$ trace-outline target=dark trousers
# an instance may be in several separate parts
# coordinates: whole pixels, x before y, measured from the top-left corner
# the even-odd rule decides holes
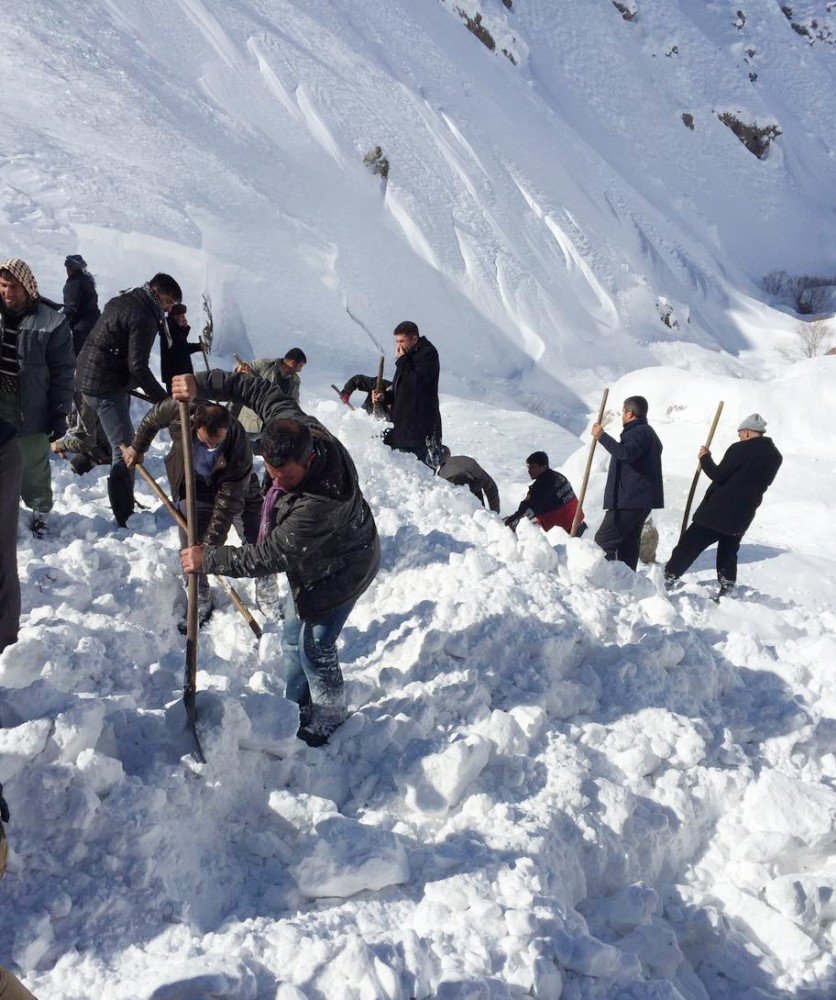
[[[708,528],[692,523],[674,549],[664,571],[666,576],[678,578],[688,569],[701,553],[714,543],[718,543],[716,562],[717,575],[720,582],[736,583],[737,571],[737,558],[742,536],[734,536],[723,534]]]
[[[82,394],[83,401],[95,413],[108,440],[111,450],[111,470],[108,480],[108,492],[111,505],[117,523],[121,526],[125,526],[135,507],[134,490],[134,471],[128,469],[122,458],[120,445],[130,445],[133,439],[134,431],[130,415],[130,397],[126,389],[98,396]]]
[[[647,518],[651,512],[651,508],[608,510],[595,536],[595,542],[605,551],[607,560],[617,560],[623,562],[635,571],[638,563],[642,528]]]
[[[0,651],[17,640],[21,607],[21,598],[17,562],[17,533],[22,471],[21,449],[17,437],[0,446]]]

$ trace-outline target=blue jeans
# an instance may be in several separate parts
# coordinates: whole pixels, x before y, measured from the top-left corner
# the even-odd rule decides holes
[[[82,394],[82,399],[96,414],[111,447],[111,470],[108,482],[108,491],[110,502],[117,522],[123,527],[134,510],[134,471],[126,468],[122,455],[120,445],[130,445],[133,439],[134,431],[130,416],[130,397],[127,391],[122,390],[100,396]]]
[[[288,668],[286,698],[302,706],[317,705],[329,708],[341,708],[345,706],[344,683],[338,660],[336,645],[340,633],[356,602],[354,598],[329,612],[320,622],[314,624],[298,617],[293,596],[289,592],[285,605],[285,618],[282,637],[282,648]]]

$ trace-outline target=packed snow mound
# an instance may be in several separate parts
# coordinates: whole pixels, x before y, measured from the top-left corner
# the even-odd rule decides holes
[[[93,996],[130,1000],[211,996],[237,998],[671,997],[694,1000],[828,994],[833,987],[834,685],[836,575],[824,512],[831,491],[817,480],[800,497],[792,462],[833,461],[824,442],[788,438],[789,393],[751,397],[745,384],[689,381],[658,367],[613,387],[614,397],[646,387],[664,443],[668,483],[688,485],[683,441],[696,450],[720,393],[730,410],[716,442],[734,440],[735,410],[763,410],[787,462],[743,546],[740,597],[715,606],[709,558],[700,560],[677,595],[666,594],[658,565],[634,573],[605,561],[593,542],[521,524],[516,537],[466,491],[453,489],[413,459],[384,448],[377,422],[324,397],[302,400],[351,449],[382,537],[382,569],[342,631],[341,654],[353,713],[324,750],[312,750],[295,738],[297,708],[284,699],[279,625],[268,625],[259,644],[216,587],[220,607],[201,635],[197,708],[207,765],[194,765],[181,697],[184,639],[178,634],[179,540],[164,511],[140,511],[125,532],[111,527],[103,471],[80,480],[56,463],[58,504],[52,533],[41,541],[19,535],[25,609],[20,641],[0,656],[0,770],[13,813],[0,935],[0,959],[15,966],[36,995],[56,1000]],[[505,514],[517,504],[523,450],[511,456],[498,436],[484,438],[478,458],[500,483]],[[825,362],[799,366],[787,378],[795,397],[820,391]],[[573,468],[583,461],[587,443],[564,436],[538,439]],[[673,498],[658,519],[663,559],[677,531],[682,501]],[[795,548],[802,510],[818,547]],[[157,442],[146,463],[161,478],[163,442]],[[527,431],[536,442],[546,423],[533,417]],[[457,401],[445,401],[445,422],[459,412]],[[825,395],[822,427],[836,417]],[[586,506],[593,529],[601,516],[592,502]]]
[[[0,163],[0,244],[31,263],[45,293],[58,297],[65,253],[82,251],[105,298],[164,269],[180,279],[197,328],[202,294],[211,304],[219,353],[272,356],[299,341],[317,369],[337,351],[352,371],[370,371],[399,319],[414,318],[441,350],[445,387],[461,395],[523,406],[576,427],[598,380],[664,361],[709,354],[728,372],[728,353],[759,353],[765,337],[784,331],[786,318],[763,305],[756,282],[769,271],[834,275],[832,191],[836,183],[832,121],[834,13],[796,2],[789,20],[774,0],[696,4],[688,0],[617,5],[607,0],[554,0],[509,4],[501,0],[365,0],[361,5],[320,1],[124,0],[78,6],[6,0],[2,15],[6,151]],[[766,160],[752,154],[721,117],[750,129],[775,128]],[[370,173],[362,161],[379,147],[387,175]]]

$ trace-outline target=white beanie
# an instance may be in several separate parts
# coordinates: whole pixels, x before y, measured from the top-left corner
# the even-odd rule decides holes
[[[766,420],[758,413],[753,413],[745,418],[738,427],[738,431],[747,430],[760,433],[766,432]]]

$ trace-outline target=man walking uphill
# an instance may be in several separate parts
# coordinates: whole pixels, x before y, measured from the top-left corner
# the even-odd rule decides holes
[[[300,705],[299,737],[314,747],[322,745],[347,716],[343,679],[335,643],[356,602],[377,574],[380,557],[380,545],[374,518],[360,490],[355,466],[347,450],[319,421],[303,412],[277,385],[251,375],[215,371],[197,376],[177,376],[171,386],[176,399],[193,399],[196,393],[249,406],[263,421],[262,454],[273,484],[265,499],[261,522],[267,526],[264,541],[236,548],[228,546],[195,546],[182,550],[181,561],[185,572],[207,571],[234,577],[257,577],[285,571],[291,588],[286,602],[282,646],[288,670],[286,697]]]
[[[766,490],[772,483],[782,463],[782,456],[771,439],[765,436],[766,422],[760,414],[755,413],[743,420],[738,429],[739,440],[729,447],[719,465],[715,463],[709,450],[703,446],[699,451],[700,466],[712,482],[694,515],[692,523],[678,543],[665,567],[665,582],[669,586],[684,573],[704,550],[714,543],[718,544],[716,566],[720,588],[718,597],[728,594],[734,587],[737,575],[737,555],[742,538],[752,522]]]
[[[436,454],[443,437],[438,397],[439,361],[437,350],[426,338],[421,336],[417,325],[409,320],[398,324],[394,331],[396,346],[396,371],[391,387],[385,391],[372,393],[373,403],[382,402],[395,425],[385,432],[383,440],[393,449],[413,453],[432,468],[437,466]]]
[[[28,265],[20,259],[11,258],[0,263],[0,419],[10,424],[20,436],[19,445],[22,456],[22,479],[20,495],[32,512],[30,526],[34,535],[41,536],[46,529],[47,514],[52,508],[53,498],[49,457],[49,440],[64,435],[72,402],[73,372],[75,361],[70,327],[62,312],[40,298],[36,281]]]
[[[125,526],[134,509],[133,474],[123,461],[120,445],[130,445],[135,431],[130,418],[130,389],[138,386],[156,404],[168,395],[150,370],[149,359],[154,340],[158,334],[166,336],[165,313],[181,300],[182,296],[179,284],[170,275],[158,273],[145,285],[129,290],[110,300],[85,342],[76,368],[76,387],[98,418],[111,446],[112,461],[108,489],[111,506],[118,525]]]
[[[662,445],[658,437],[647,421],[648,403],[643,396],[630,396],[624,402],[621,416],[623,428],[619,442],[607,434],[599,423],[594,423],[591,432],[611,456],[604,497],[605,517],[595,536],[596,543],[605,550],[607,559],[622,561],[635,571],[638,562],[642,527],[651,510],[664,507],[661,459]]]
[[[95,281],[88,271],[86,262],[81,255],[68,255],[64,261],[67,277],[63,290],[64,311],[72,330],[73,344],[76,357],[80,354],[85,340],[100,315]]]

